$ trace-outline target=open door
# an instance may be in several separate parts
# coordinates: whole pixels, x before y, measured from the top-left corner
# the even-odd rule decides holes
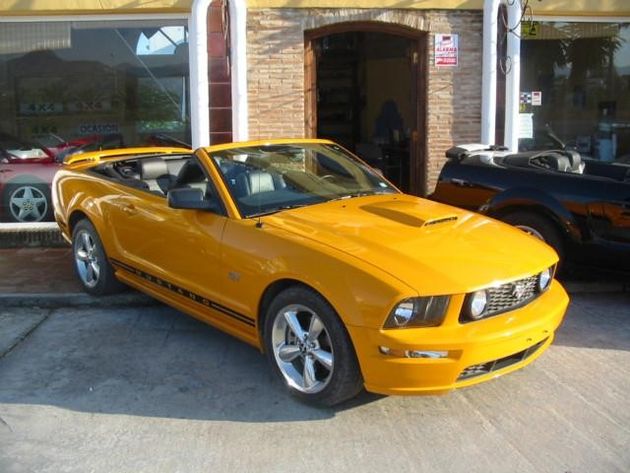
[[[345,23],[307,32],[305,44],[305,136],[331,139],[351,150],[374,167],[379,168],[388,179],[405,192],[420,195],[425,195],[425,115],[426,111],[425,84],[425,50],[426,34],[408,28],[378,23]]]

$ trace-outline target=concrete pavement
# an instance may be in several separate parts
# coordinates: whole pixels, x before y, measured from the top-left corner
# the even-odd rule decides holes
[[[382,397],[366,394],[336,409],[313,409],[292,399],[272,376],[263,357],[256,350],[132,290],[116,296],[95,299],[83,293],[74,275],[70,248],[0,249],[0,472],[186,472],[229,471],[282,472],[286,471],[505,472],[630,472],[630,296],[627,279],[587,275],[563,282],[573,297],[570,310],[552,348],[530,367],[492,382],[439,397]]]
[[[603,473],[630,472],[630,295],[623,294],[574,295],[568,314],[553,346],[530,367],[481,385],[438,397],[380,397],[366,394],[337,409],[314,409],[291,399],[272,377],[264,358],[255,350],[168,307],[96,307],[41,309],[18,307],[0,309],[0,455],[1,473],[29,472],[282,472],[286,471],[435,472]]]

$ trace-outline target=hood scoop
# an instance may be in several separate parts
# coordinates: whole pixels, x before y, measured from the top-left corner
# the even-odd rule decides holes
[[[388,202],[386,203],[373,204],[361,206],[361,209],[367,212],[397,223],[418,228],[430,226],[455,221],[459,218],[455,215],[449,215],[437,217],[433,217],[430,212],[424,212],[418,211],[418,206],[407,202]]]

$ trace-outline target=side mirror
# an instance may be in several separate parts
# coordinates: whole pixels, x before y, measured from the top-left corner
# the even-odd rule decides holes
[[[201,189],[193,188],[177,188],[169,191],[167,195],[167,199],[169,207],[177,209],[188,209],[205,210],[215,212],[219,212],[219,204],[215,199],[206,197],[204,193]]]

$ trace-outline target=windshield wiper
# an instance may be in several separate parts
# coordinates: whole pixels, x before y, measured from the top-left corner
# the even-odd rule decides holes
[[[342,200],[365,196],[378,195],[390,194],[397,193],[390,190],[372,190],[368,191],[360,191],[352,193],[345,194],[330,200]]]
[[[271,209],[248,215],[248,218],[252,218],[264,216],[273,214],[277,213],[281,211],[293,209],[302,207],[312,205],[311,203],[303,203],[297,204],[286,205],[275,207]]]

